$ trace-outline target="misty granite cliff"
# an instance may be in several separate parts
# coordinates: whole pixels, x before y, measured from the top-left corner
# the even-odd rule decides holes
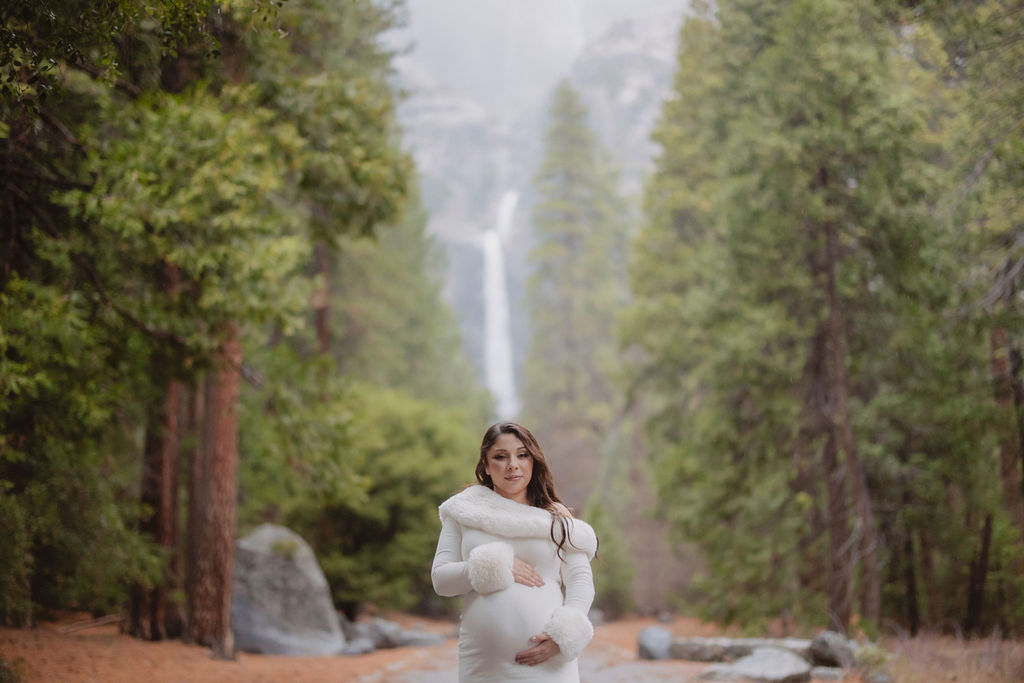
[[[445,294],[460,320],[466,348],[483,378],[483,303],[479,236],[494,226],[501,197],[510,191],[518,191],[520,197],[505,246],[513,336],[513,356],[520,362],[527,340],[527,326],[520,295],[528,269],[526,259],[531,242],[529,216],[532,199],[532,178],[541,158],[548,96],[519,112],[494,112],[494,103],[477,101],[457,93],[416,59],[415,52],[400,60],[399,85],[410,94],[399,108],[400,120],[420,171],[423,198],[430,215],[430,231],[443,243],[449,261]],[[591,125],[622,172],[624,193],[638,200],[644,175],[651,169],[656,149],[649,136],[672,84],[678,29],[682,19],[682,12],[636,20],[615,22],[600,38],[586,45],[563,78],[570,80],[588,107]]]

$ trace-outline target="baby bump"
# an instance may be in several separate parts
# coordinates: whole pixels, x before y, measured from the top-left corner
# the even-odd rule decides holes
[[[460,635],[460,650],[465,654],[478,653],[490,659],[513,661],[515,653],[531,646],[529,638],[540,633],[554,609],[562,604],[562,594],[557,582],[549,581],[540,587],[530,587],[515,583],[507,589],[486,595],[472,594],[465,602]]]

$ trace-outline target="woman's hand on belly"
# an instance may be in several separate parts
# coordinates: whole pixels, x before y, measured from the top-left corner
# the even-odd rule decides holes
[[[531,637],[530,641],[536,643],[533,647],[516,653],[515,659],[516,663],[531,666],[543,663],[555,655],[560,653],[559,645],[552,640],[546,632]]]
[[[530,564],[516,557],[513,562],[513,567],[512,571],[515,582],[531,587],[539,587],[544,585],[544,581]]]

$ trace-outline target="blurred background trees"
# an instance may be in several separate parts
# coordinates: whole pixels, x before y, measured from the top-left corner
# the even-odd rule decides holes
[[[4,550],[0,552],[0,607],[7,623],[30,623],[41,609],[74,606],[99,612],[114,610],[131,594],[128,629],[150,639],[180,634],[231,655],[229,617],[224,608],[236,532],[261,521],[286,521],[319,545],[330,574],[333,550],[349,559],[335,595],[350,606],[369,598],[404,608],[423,599],[423,582],[408,577],[430,572],[437,504],[465,478],[452,464],[473,456],[474,441],[491,408],[462,355],[441,297],[435,255],[415,202],[405,211],[415,181],[395,123],[389,54],[377,39],[396,20],[394,6],[363,2],[223,3],[171,1],[160,3],[66,3],[50,11],[27,1],[3,10],[3,238],[0,485]],[[374,564],[358,560],[361,538],[390,551]],[[426,476],[413,497],[404,486],[412,470]],[[388,574],[376,571],[398,555]]]
[[[492,183],[495,197],[522,189],[531,233],[510,246],[510,282],[525,281],[522,363],[523,415],[552,459],[561,495],[596,525],[603,543],[595,566],[599,605],[614,614],[668,600],[637,600],[638,586],[677,585],[679,608],[742,625],[933,628],[1021,633],[1024,621],[1024,395],[1019,282],[1024,271],[1020,217],[1024,186],[1024,9],[1009,1],[723,0],[693,5],[680,29],[674,81],[652,134],[659,153],[644,184],[619,172],[623,151],[599,137],[585,93],[571,80],[554,87],[544,113],[529,190]],[[393,55],[381,39],[403,16],[399,2],[196,0],[37,3],[24,0],[5,5],[0,43],[0,244],[0,620],[19,625],[64,606],[109,613],[127,605],[127,629],[146,639],[181,635],[230,655],[229,617],[218,597],[228,590],[234,537],[264,520],[289,524],[317,549],[338,607],[354,617],[365,603],[443,613],[427,581],[438,525],[435,506],[469,478],[479,437],[495,410],[463,348],[444,273],[445,247],[429,227],[438,182],[420,183],[397,121]],[[652,550],[664,541],[663,528],[690,559],[683,570]],[[503,150],[501,183],[517,162]],[[483,261],[464,243],[460,259]]]
[[[624,319],[626,338],[643,351],[632,372],[656,399],[649,424],[665,514],[708,562],[688,596],[715,619],[750,623],[789,615],[846,628],[856,619],[872,628],[890,619],[912,630],[957,622],[968,630],[1019,630],[1021,531],[1016,503],[1021,487],[1021,445],[1008,442],[1020,418],[1012,387],[1020,384],[1012,289],[1014,256],[992,256],[1014,242],[1015,226],[992,218],[1011,214],[1021,186],[1003,196],[1021,132],[1016,87],[996,88],[994,78],[1019,81],[1020,9],[1009,3],[882,5],[853,2],[736,2],[720,2],[684,22],[675,85],[655,134],[663,149],[646,194],[646,223],[634,242],[631,276],[634,301]]]

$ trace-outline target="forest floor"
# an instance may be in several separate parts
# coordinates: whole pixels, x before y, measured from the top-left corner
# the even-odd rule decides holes
[[[179,641],[145,642],[120,634],[116,623],[77,629],[89,615],[69,615],[57,621],[44,623],[33,629],[0,629],[0,658],[20,672],[25,683],[40,681],[95,682],[144,681],[148,683],[188,681],[198,683],[286,681],[293,683],[320,681],[339,683],[454,683],[457,677],[456,625],[449,621],[437,621],[403,615],[387,615],[407,628],[418,628],[446,635],[445,643],[433,647],[391,649],[353,657],[294,657],[240,654],[235,662],[213,660],[204,647],[186,645]],[[1024,677],[1024,643],[994,639],[969,641],[934,636],[885,642],[886,649],[894,654],[889,667],[897,683],[937,683],[945,680],[960,683],[1008,683]],[[656,683],[693,680],[707,665],[678,661],[646,661],[637,659],[636,646],[638,631],[657,622],[650,618],[628,618],[600,625],[581,663],[582,683]],[[715,626],[693,619],[678,618],[665,626],[680,636],[707,636],[721,633]],[[849,673],[846,683],[860,682],[861,678]]]

